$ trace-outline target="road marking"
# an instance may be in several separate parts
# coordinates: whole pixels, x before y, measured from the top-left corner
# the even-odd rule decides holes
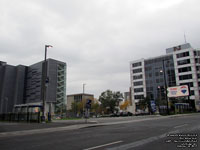
[[[164,138],[168,136],[166,135],[178,133],[182,133],[183,131],[186,132],[190,132],[198,130],[200,130],[200,125],[198,126],[197,126],[189,128],[182,130],[184,129],[177,129],[174,131],[169,132],[162,134],[158,136],[151,137],[146,139],[144,139],[130,143],[118,146],[117,147],[107,148],[107,150],[125,150],[132,149],[136,147],[142,146],[146,144],[149,144],[150,143]]]
[[[179,128],[185,126],[189,125],[188,124],[184,124],[182,125],[176,126],[173,128]]]
[[[123,142],[124,141],[118,141],[110,143],[109,143],[97,146],[85,149],[83,150],[90,150],[99,148],[111,145]]]

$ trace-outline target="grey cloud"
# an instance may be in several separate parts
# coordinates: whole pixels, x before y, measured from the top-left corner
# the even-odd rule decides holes
[[[82,91],[82,83],[86,83],[88,92],[94,93],[96,97],[104,90],[108,89],[128,91],[130,83],[129,70],[129,62],[136,59],[152,57],[164,54],[166,48],[179,44],[184,43],[184,32],[186,33],[187,41],[191,43],[193,47],[199,47],[199,29],[200,21],[198,18],[200,1],[196,0],[192,0],[188,1],[184,0],[128,0],[124,1],[120,0],[83,0],[57,0],[38,0],[30,1],[24,0],[20,1],[14,0],[11,2],[5,0],[0,1],[0,46],[0,60],[5,61],[11,64],[22,64],[29,65],[44,59],[44,44],[50,44],[54,46],[52,49],[48,49],[48,57],[61,60],[66,62],[68,66],[67,75],[67,93],[70,94]]]

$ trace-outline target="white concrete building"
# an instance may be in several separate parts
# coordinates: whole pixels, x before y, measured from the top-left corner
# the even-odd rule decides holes
[[[130,62],[130,71],[132,95],[132,103],[136,105],[137,110],[137,103],[142,99],[147,96],[154,100],[159,98],[164,97],[162,89],[165,88],[165,79],[168,87],[176,86],[181,85],[188,85],[190,90],[190,94],[188,103],[194,107],[198,112],[200,109],[200,98],[199,94],[200,78],[200,49],[193,49],[189,43],[181,45],[166,49],[166,55],[145,59],[141,59]],[[165,74],[166,78],[163,78]],[[163,69],[165,72],[164,74]]]

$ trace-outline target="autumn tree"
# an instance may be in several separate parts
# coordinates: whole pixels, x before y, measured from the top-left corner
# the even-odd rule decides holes
[[[71,111],[74,112],[75,115],[79,115],[83,113],[83,102],[72,102],[71,106],[72,104],[71,109],[72,107]]]
[[[125,101],[120,105],[120,109],[123,110],[127,110],[128,106],[130,106],[130,102],[131,101],[127,100]]]
[[[91,112],[95,113],[96,118],[97,116],[100,112],[101,111],[100,104],[97,102],[93,102],[91,106]]]

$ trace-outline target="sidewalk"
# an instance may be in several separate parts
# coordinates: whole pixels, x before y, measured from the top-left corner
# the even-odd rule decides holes
[[[42,129],[49,128],[54,128],[68,126],[81,124],[85,124],[85,120],[81,120],[83,119],[79,120],[75,120],[77,121],[71,120],[67,120],[63,122],[58,122],[60,121],[56,122],[52,121],[51,123],[25,123],[19,122],[21,123],[13,122],[0,122],[0,133],[5,132],[21,131],[26,130]]]

